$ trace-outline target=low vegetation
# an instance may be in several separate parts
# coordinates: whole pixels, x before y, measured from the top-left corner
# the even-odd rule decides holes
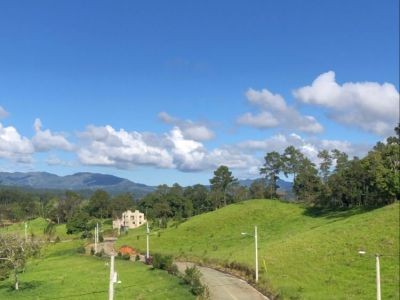
[[[268,291],[269,295],[289,299],[367,299],[375,296],[375,261],[373,255],[378,252],[383,255],[381,259],[382,295],[384,299],[399,299],[399,202],[373,210],[361,208],[342,210],[326,210],[272,200],[253,200],[230,205],[219,210],[194,217],[185,222],[151,233],[149,250],[166,255],[172,255],[183,260],[195,261],[209,265],[239,269],[244,274],[254,274],[254,241],[251,235],[254,230],[254,225],[258,225],[260,278],[259,288]],[[145,252],[146,245],[145,228],[138,228],[121,237],[118,241],[119,245],[128,244]],[[367,252],[367,256],[359,256],[358,251],[362,249]],[[241,235],[243,231],[249,235]]]
[[[108,259],[77,254],[77,250],[82,246],[82,241],[76,240],[67,242],[48,245],[43,249],[41,257],[29,261],[26,267],[26,272],[20,274],[20,291],[14,291],[12,279],[0,282],[0,299],[65,299],[107,299],[108,292],[109,272]],[[154,270],[141,263],[121,260],[116,260],[116,269],[120,283],[115,285],[115,293],[116,299],[196,299],[186,286],[180,284],[180,280],[164,271]]]

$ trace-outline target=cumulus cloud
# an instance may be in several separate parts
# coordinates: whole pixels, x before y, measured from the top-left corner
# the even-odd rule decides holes
[[[278,134],[262,140],[248,140],[240,142],[236,146],[245,153],[250,153],[254,154],[258,152],[264,154],[267,152],[275,151],[282,153],[286,147],[291,146],[291,145],[298,149],[311,160],[316,163],[319,161],[318,157],[318,152],[325,149],[330,150],[337,149],[350,155],[350,157],[355,156],[361,156],[365,155],[371,146],[366,144],[354,144],[348,141],[310,138],[304,138],[297,134],[293,133],[288,135]]]
[[[393,84],[385,83],[381,84],[374,82],[347,82],[341,85],[336,82],[333,70],[320,75],[314,80],[310,86],[301,87],[293,92],[294,96],[304,103],[318,105],[327,109],[328,116],[338,122],[347,125],[355,126],[364,130],[378,135],[385,136],[392,134],[393,129],[398,121],[399,115],[399,93]]]
[[[147,139],[145,134],[134,131],[129,133],[123,129],[117,130],[108,125],[99,127],[93,126],[87,127],[86,131],[80,134],[84,144],[78,151],[78,157],[82,164],[91,165],[113,166],[119,168],[130,168],[139,165],[150,165],[162,168],[170,168],[174,165],[172,157],[168,151],[164,149],[151,138]]]
[[[180,128],[184,137],[190,139],[197,141],[205,141],[213,139],[215,136],[214,132],[210,129],[204,124],[196,122],[189,120],[182,120],[172,117],[168,113],[164,112],[160,112],[158,116],[160,120],[167,124],[169,124]]]
[[[34,147],[29,139],[20,135],[16,128],[11,126],[5,127],[0,123],[0,158],[4,158],[23,163],[28,163],[32,162],[32,155],[34,152]]]
[[[280,126],[287,129],[299,130],[299,131],[312,134],[321,133],[323,129],[322,125],[318,123],[314,117],[301,115],[294,107],[288,106],[285,100],[281,95],[272,93],[266,89],[259,91],[250,88],[246,93],[246,96],[248,103],[258,108],[261,111],[256,114],[248,112],[244,114],[237,119],[237,124],[245,125],[261,129],[272,128]]]
[[[193,139],[186,138],[183,131],[178,126],[174,126],[168,133],[157,135],[149,133],[128,132],[123,129],[117,130],[110,126],[89,126],[86,130],[79,135],[82,140],[82,145],[78,151],[78,157],[81,163],[87,165],[97,165],[114,167],[127,169],[142,165],[148,165],[159,168],[174,168],[184,172],[194,172],[198,171],[211,170],[222,164],[229,166],[230,168],[241,169],[248,168],[259,161],[248,154],[242,152],[238,149],[228,147],[216,148],[210,151],[206,149],[202,143]]]
[[[32,140],[33,145],[36,151],[40,152],[44,151],[48,151],[54,149],[58,149],[68,151],[73,151],[73,146],[63,135],[59,134],[53,133],[48,129],[42,131],[42,125],[41,120],[37,118],[34,123],[35,134]]]
[[[9,114],[1,105],[0,108],[0,119],[6,118]]]

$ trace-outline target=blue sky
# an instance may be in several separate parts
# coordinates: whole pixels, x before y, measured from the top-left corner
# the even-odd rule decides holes
[[[361,155],[373,144],[389,135],[398,118],[399,92],[399,1],[310,1],[142,1],[1,1],[0,10],[0,171],[47,171],[63,175],[81,171],[101,172],[122,176],[138,182],[153,184],[178,182],[182,184],[206,183],[217,165],[226,163],[239,178],[255,177],[266,151],[280,150],[292,143],[316,162],[316,153],[323,148],[339,148],[353,155]]]

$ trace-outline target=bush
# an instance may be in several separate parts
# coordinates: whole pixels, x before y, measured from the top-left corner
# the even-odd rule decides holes
[[[93,247],[91,247],[90,251],[90,255],[92,255],[92,257],[95,253],[95,251]]]
[[[130,260],[130,255],[128,254],[124,254],[120,257],[124,260]]]
[[[140,257],[138,253],[135,257],[135,261],[139,261],[140,259]]]
[[[172,264],[167,270],[168,273],[176,276],[177,274],[178,276],[179,272],[178,268],[176,264]]]
[[[85,248],[84,246],[79,246],[76,251],[77,251],[77,253],[81,254],[85,254],[86,253]]]
[[[172,267],[173,261],[173,257],[169,255],[164,256],[159,254],[155,254],[153,257],[153,267],[158,269],[167,270]]]
[[[108,219],[104,221],[103,224],[108,225],[112,225],[112,221],[114,221],[112,219]]]
[[[93,236],[93,234],[89,231],[84,231],[81,236],[82,239],[92,238]]]
[[[185,283],[191,286],[191,291],[194,295],[199,296],[207,297],[208,292],[206,286],[203,285],[200,280],[201,274],[199,270],[198,270],[196,266],[192,266],[194,267],[187,267],[184,274],[183,279]]]

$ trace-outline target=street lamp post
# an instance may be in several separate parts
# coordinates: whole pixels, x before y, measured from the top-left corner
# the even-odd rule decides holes
[[[256,225],[254,230],[255,248],[255,281],[257,284],[259,276],[258,265],[258,236],[257,227]],[[249,234],[244,232],[240,233],[243,235],[247,235],[252,236]]]
[[[381,292],[380,275],[380,256],[379,254],[375,254],[376,266],[376,296],[377,300],[381,300]],[[357,252],[361,255],[365,255],[366,253],[366,251],[361,250]]]
[[[149,236],[150,232],[148,222],[146,222],[146,227],[147,225],[146,232],[146,263],[149,258]]]
[[[381,300],[381,294],[380,277],[380,258],[379,254],[376,254],[376,277],[377,295],[377,300]]]

